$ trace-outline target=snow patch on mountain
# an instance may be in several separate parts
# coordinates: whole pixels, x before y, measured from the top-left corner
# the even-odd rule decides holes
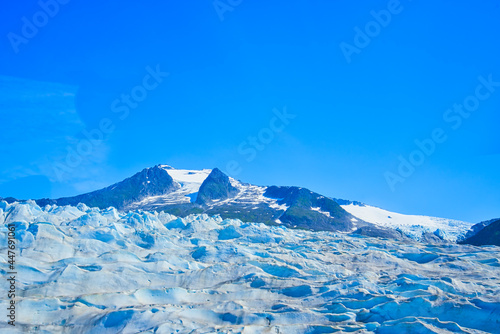
[[[334,218],[330,215],[330,213],[329,212],[321,211],[321,208],[319,207],[311,207],[311,210],[316,211],[328,217]]]
[[[399,230],[408,236],[419,241],[424,233],[433,233],[446,240],[454,242],[462,239],[473,224],[457,220],[426,216],[414,215],[406,215],[388,211],[374,206],[350,204],[341,206],[344,210],[361,219],[379,226],[391,228]]]
[[[289,207],[287,205],[278,203],[280,199],[271,198],[264,196],[267,187],[253,185],[241,182],[233,178],[229,177],[231,185],[238,189],[238,193],[236,196],[220,201],[211,204],[211,206],[217,206],[221,205],[228,204],[240,205],[244,207],[249,207],[251,206],[257,208],[259,205],[264,204],[274,209],[286,211]]]

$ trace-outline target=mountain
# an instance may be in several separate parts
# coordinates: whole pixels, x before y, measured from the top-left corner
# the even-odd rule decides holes
[[[201,185],[197,196],[196,203],[203,205],[211,202],[215,200],[225,200],[234,196],[238,193],[238,189],[232,185],[228,177],[222,172],[218,168],[214,168],[211,172]]]
[[[472,226],[466,234],[464,238],[463,237],[464,240],[472,237],[475,235],[487,226],[499,219],[500,219],[500,218],[495,218],[497,219],[486,220],[488,221],[483,221]]]
[[[358,219],[346,211],[337,203],[332,199],[323,196],[304,188],[294,187],[283,187],[271,186],[266,189],[264,196],[277,199],[277,204],[286,206],[287,208],[283,215],[279,217],[279,221],[288,226],[297,228],[329,230],[333,226],[334,230],[343,231],[353,230],[359,221]]]
[[[12,197],[8,197],[4,198],[0,197],[0,201],[4,201],[10,204],[18,201],[20,201]]]
[[[89,206],[103,209],[112,206],[120,210],[125,208],[130,204],[145,198],[153,196],[160,196],[166,194],[181,188],[173,179],[165,169],[158,166],[151,168],[147,168],[129,178],[103,189],[73,197],[68,197],[56,199],[42,199],[35,201],[40,205],[50,205],[55,204],[59,206],[66,205],[71,205],[75,206],[79,203],[83,203]]]
[[[473,233],[464,240],[458,243],[465,244],[469,244],[477,246],[488,245],[493,245],[500,246],[500,219],[494,219],[474,225],[471,229]]]
[[[250,222],[257,221],[272,225],[281,225],[294,228],[330,231],[353,232],[357,227],[369,224],[354,217],[332,199],[322,196],[307,189],[298,187],[264,187],[246,184],[229,177],[217,168],[210,170],[179,170],[167,165],[158,165],[146,169],[120,182],[100,190],[72,197],[36,200],[37,205],[70,205],[75,206],[79,203],[102,209],[112,206],[121,211],[139,210],[160,211],[181,216],[204,213],[212,215],[219,215],[224,219],[229,218],[240,219]]]
[[[189,170],[173,168],[167,165],[158,165],[144,170],[124,180],[105,188],[81,195],[56,199],[40,199],[35,201],[39,206],[52,205],[62,206],[83,203],[90,207],[105,209],[111,206],[123,212],[136,210],[153,211],[161,211],[182,217],[194,214],[220,215],[224,219],[238,219],[248,222],[260,222],[270,225],[280,225],[292,228],[319,231],[332,231],[356,234],[366,236],[399,239],[410,238],[427,242],[455,241],[463,239],[472,224],[443,218],[399,214],[358,202],[331,198],[301,187],[291,186],[258,186],[242,182],[228,176],[218,169]]]

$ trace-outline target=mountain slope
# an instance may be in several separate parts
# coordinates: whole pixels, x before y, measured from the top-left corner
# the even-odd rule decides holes
[[[322,196],[307,189],[298,187],[283,187],[271,186],[266,189],[265,196],[278,199],[277,203],[288,205],[287,209],[279,219],[283,224],[289,227],[309,229],[314,228],[319,228],[323,230],[348,231],[352,231],[358,221],[355,217],[347,212],[332,199]]]
[[[224,200],[234,196],[238,193],[238,189],[231,184],[229,177],[222,172],[218,168],[214,168],[208,176],[203,182],[199,189],[197,198],[196,203],[203,205],[208,203],[214,200]]]
[[[472,225],[471,223],[450,219],[417,215],[406,215],[388,211],[380,208],[364,204],[352,202],[341,206],[345,210],[355,216],[366,221],[381,227],[389,228],[398,230],[416,240],[419,240],[427,234],[432,233],[441,239],[455,241],[463,239],[467,231]]]
[[[498,220],[491,221],[474,235],[458,243],[465,244],[469,244],[477,246],[488,245],[493,245],[500,246],[500,219],[496,219]]]
[[[500,218],[495,218],[497,219],[486,220],[488,221],[483,221],[472,226],[466,234],[463,240],[473,237],[475,235],[487,226],[496,221],[497,220],[499,220]]]
[[[180,188],[174,181],[167,171],[159,166],[156,166],[151,168],[147,168],[124,180],[108,187],[92,192],[72,197],[61,198],[53,200],[51,199],[43,199],[35,201],[40,205],[55,204],[60,205],[71,205],[75,206],[79,203],[83,203],[89,206],[103,209],[112,206],[118,209],[123,209],[129,204],[151,196],[156,196],[170,193]]]

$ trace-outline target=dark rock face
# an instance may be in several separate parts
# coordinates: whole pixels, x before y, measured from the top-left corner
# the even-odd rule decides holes
[[[365,204],[361,202],[357,201],[354,201],[342,199],[333,198],[333,199],[337,204],[342,205],[351,205],[361,206],[365,206]]]
[[[15,202],[19,202],[19,200],[12,197],[8,197],[4,198],[0,197],[0,201],[4,201],[10,204]]]
[[[350,231],[354,226],[352,220],[354,217],[337,204],[333,199],[325,197],[304,188],[294,187],[284,187],[270,186],[263,195],[267,197],[278,199],[278,204],[285,204],[289,207],[283,215],[279,219],[287,227],[319,230],[340,231]]]
[[[235,196],[238,192],[237,188],[231,185],[229,177],[217,168],[214,168],[209,175],[205,180],[200,187],[197,198],[196,203],[201,204],[206,204],[214,200],[223,200]]]
[[[149,196],[154,196],[166,194],[176,190],[179,186],[166,171],[158,166],[147,168],[129,178],[108,187],[92,192],[72,197],[61,198],[53,200],[49,199],[42,199],[36,201],[38,205],[54,204],[61,205],[76,205],[79,203],[83,203],[89,206],[104,209],[110,206],[113,206],[118,209],[123,209],[126,205]]]
[[[458,243],[462,244],[469,244],[477,246],[489,245],[493,245],[500,246],[500,219],[492,221],[487,221],[490,223],[487,225],[474,235]]]
[[[472,226],[465,236],[464,240],[470,238],[475,235],[487,226],[499,219],[500,218],[495,218],[497,219],[486,220],[488,221],[483,221]]]

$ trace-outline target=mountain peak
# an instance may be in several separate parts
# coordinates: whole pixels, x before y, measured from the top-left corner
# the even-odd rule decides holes
[[[216,167],[214,168],[213,168],[210,175],[208,176],[212,175],[212,177],[216,177],[227,178],[228,182],[229,181],[229,177],[219,169]]]
[[[138,201],[146,197],[162,195],[177,190],[179,186],[168,173],[165,169],[155,166],[151,168],[146,168],[130,177],[122,181],[102,189],[73,197],[60,198],[55,200],[42,199],[36,201],[40,205],[50,204],[65,205],[76,205],[80,202],[103,209],[112,206],[118,209],[122,209],[132,202]]]
[[[233,186],[230,181],[229,177],[220,170],[215,167],[204,181],[200,187],[197,198],[196,202],[199,204],[205,204],[208,202],[215,200],[221,200],[226,199],[235,195],[238,193],[238,189]]]

